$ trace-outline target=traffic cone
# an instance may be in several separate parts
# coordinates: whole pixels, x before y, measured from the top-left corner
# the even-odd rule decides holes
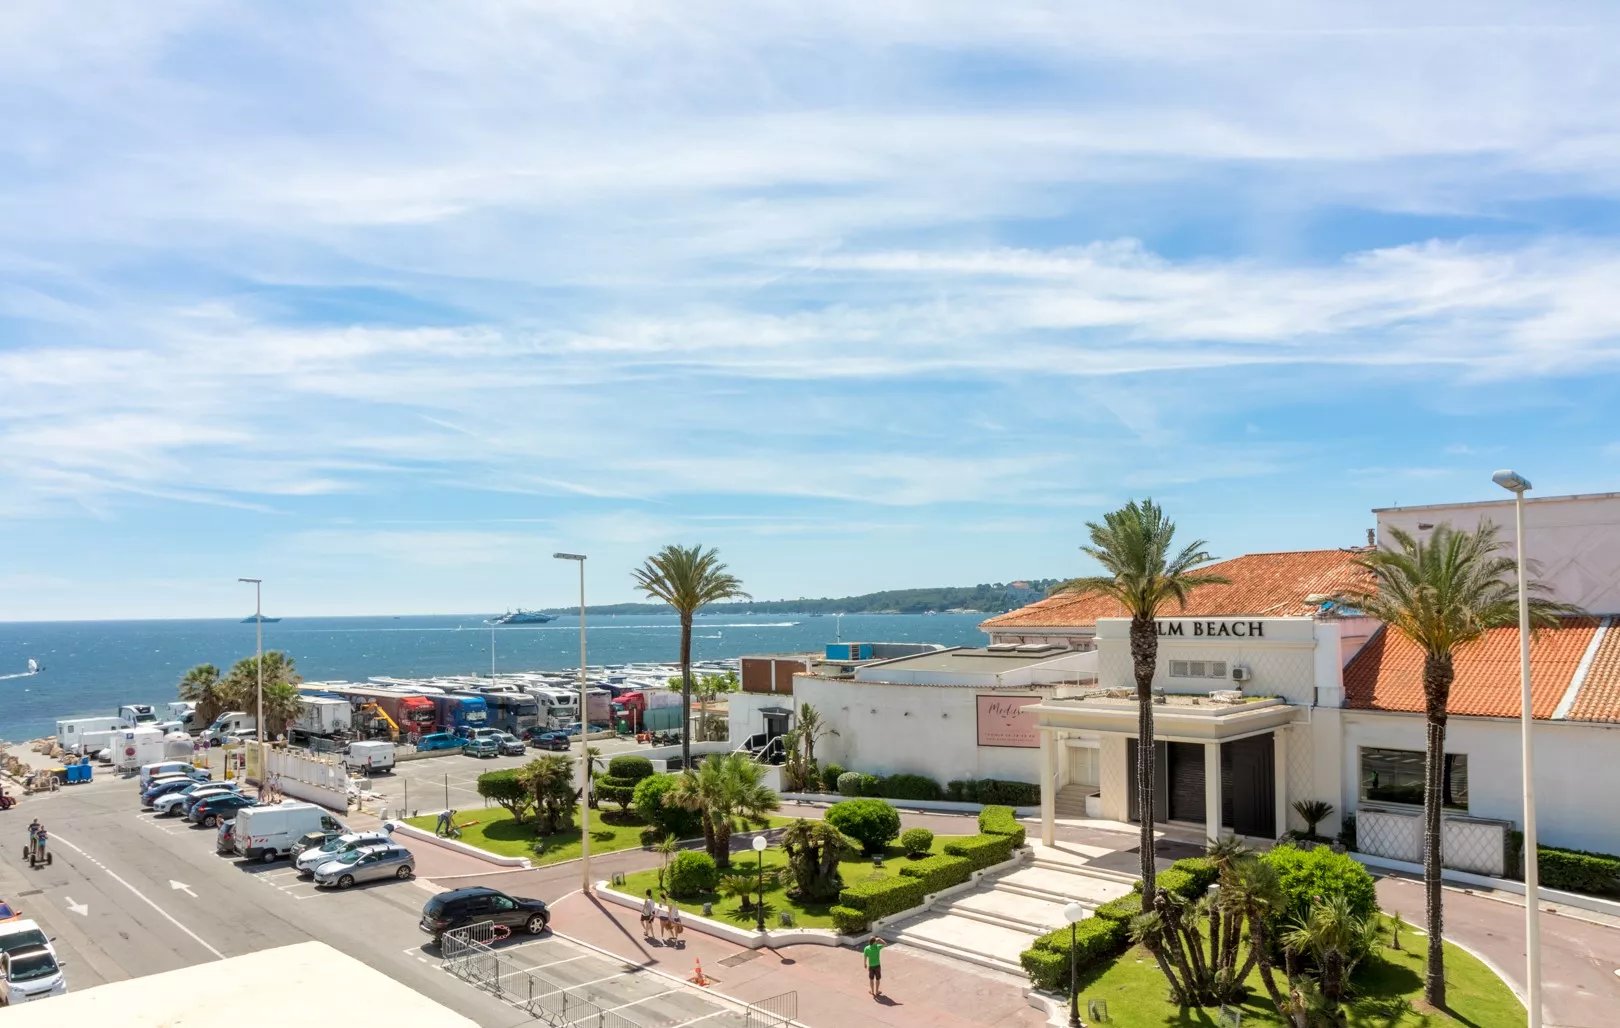
[[[701,964],[700,958],[694,957],[695,973],[689,981],[701,987],[706,987],[711,984],[704,974]]]

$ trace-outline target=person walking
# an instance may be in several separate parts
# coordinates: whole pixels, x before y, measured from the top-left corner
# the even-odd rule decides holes
[[[881,951],[887,945],[884,940],[874,935],[862,950],[868,973],[869,989],[874,999],[882,996],[881,979]]]
[[[647,888],[642,908],[640,920],[645,939],[651,940],[652,935],[652,927],[655,917],[655,905],[652,890]]]
[[[683,927],[680,910],[672,899],[668,902],[667,913],[674,942],[680,949],[685,947],[682,939]]]
[[[670,937],[671,927],[669,910],[674,906],[667,893],[663,891],[660,895],[664,905],[658,914],[660,933],[660,940],[667,943]]]

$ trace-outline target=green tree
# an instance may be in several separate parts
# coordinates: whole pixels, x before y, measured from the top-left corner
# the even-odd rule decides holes
[[[748,822],[763,826],[769,813],[779,808],[780,801],[776,793],[764,784],[764,768],[743,754],[732,753],[708,758],[697,768],[684,771],[673,788],[664,797],[664,803],[698,813],[701,818],[706,850],[720,868],[730,867],[730,835]]]
[[[1314,970],[1312,976],[1320,996],[1320,1003],[1328,1017],[1336,1021],[1341,1005],[1348,997],[1350,979],[1360,961],[1375,949],[1378,939],[1378,914],[1362,915],[1354,910],[1348,897],[1342,894],[1329,894],[1313,904],[1309,916],[1283,933],[1280,939],[1287,957],[1307,956]]]
[[[226,704],[222,710],[240,710],[257,717],[259,679],[258,670],[259,664],[257,656],[248,656],[237,661],[222,681],[221,698]],[[263,653],[264,663],[263,682],[266,700],[265,713],[268,735],[270,726],[277,723],[272,719],[269,703],[272,687],[278,684],[295,686],[303,680],[295,668],[293,659],[280,651],[270,650]]]
[[[290,724],[297,718],[300,707],[301,694],[295,685],[285,681],[279,681],[272,683],[267,681],[264,691],[265,737],[271,739],[286,732]]]
[[[515,823],[521,824],[525,821],[534,802],[534,793],[518,769],[505,769],[479,774],[476,783],[477,792],[483,798],[493,800],[512,815]]]
[[[800,706],[796,727],[803,750],[805,762],[810,773],[816,773],[817,767],[815,748],[818,741],[827,736],[835,736],[840,734],[828,725],[816,709],[810,703],[806,702]]]
[[[1140,829],[1140,871],[1143,883],[1142,901],[1144,913],[1152,908],[1155,880],[1153,815],[1155,793],[1152,685],[1157,661],[1157,618],[1160,610],[1173,601],[1184,610],[1190,591],[1202,585],[1227,584],[1225,577],[1197,569],[1215,559],[1204,550],[1205,542],[1197,539],[1178,551],[1173,549],[1175,526],[1149,498],[1106,514],[1103,523],[1087,522],[1091,543],[1080,548],[1104,567],[1105,574],[1069,580],[1054,588],[1053,593],[1101,594],[1121,603],[1131,620],[1129,636],[1138,704],[1138,746],[1136,775]]]
[[[710,708],[719,696],[740,690],[740,681],[736,671],[705,674],[694,680],[692,694],[697,702],[699,717],[698,736],[700,740],[719,740],[723,738],[721,727],[724,723],[710,716]],[[668,679],[669,691],[682,692],[684,680],[680,675]]]
[[[1357,608],[1415,644],[1424,653],[1423,681],[1426,728],[1426,765],[1424,799],[1424,872],[1428,942],[1425,999],[1436,1008],[1445,1008],[1441,855],[1444,752],[1449,696],[1455,675],[1455,653],[1477,643],[1491,629],[1518,624],[1516,560],[1505,553],[1496,525],[1486,522],[1473,531],[1459,531],[1446,524],[1436,526],[1426,543],[1399,529],[1389,530],[1394,544],[1367,553],[1356,562],[1371,575],[1372,584],[1339,597],[1345,604]],[[1552,626],[1561,615],[1580,614],[1579,608],[1548,599],[1548,588],[1537,580],[1528,584],[1529,617],[1533,628]]]
[[[225,707],[223,703],[223,685],[219,669],[211,664],[205,663],[194,666],[187,671],[178,684],[178,699],[196,703],[195,725],[202,727],[211,723]]]
[[[663,601],[675,610],[680,620],[680,656],[682,687],[682,768],[691,767],[690,734],[692,677],[691,672],[691,648],[693,620],[698,610],[710,603],[730,599],[749,598],[736,577],[729,573],[713,548],[706,550],[697,545],[689,547],[670,545],[646,559],[643,565],[632,572],[638,588],[652,598]]]
[[[795,882],[798,897],[810,902],[835,899],[844,886],[839,871],[839,858],[855,852],[859,844],[826,821],[799,818],[783,832],[780,842]]]
[[[518,771],[519,780],[533,797],[538,835],[550,835],[571,827],[579,794],[574,784],[575,772],[574,761],[568,756],[555,754],[535,759]]]

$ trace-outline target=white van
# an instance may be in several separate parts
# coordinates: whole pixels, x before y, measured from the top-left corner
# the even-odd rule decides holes
[[[380,741],[358,741],[350,743],[343,753],[343,763],[350,772],[368,769],[372,772],[394,769],[395,763],[395,748],[392,742]]]
[[[205,781],[211,779],[211,773],[204,769],[195,768],[189,761],[173,760],[142,765],[139,770],[139,780],[140,788],[143,793],[151,786],[154,778],[169,775],[183,775],[194,780]]]
[[[226,741],[234,733],[246,730],[256,730],[256,719],[242,711],[223,712],[205,731],[200,734],[200,739],[212,745],[218,745]]]
[[[257,859],[267,862],[289,855],[293,846],[308,832],[343,832],[348,830],[328,812],[315,804],[304,802],[285,802],[278,805],[247,807],[235,812],[235,845],[237,853],[251,860]]]

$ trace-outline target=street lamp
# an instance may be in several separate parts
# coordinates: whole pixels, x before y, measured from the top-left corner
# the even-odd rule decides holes
[[[1063,908],[1064,917],[1071,927],[1070,1014],[1068,1023],[1071,1028],[1085,1028],[1080,1018],[1078,1006],[1078,990],[1076,948],[1077,944],[1076,937],[1078,923],[1085,917],[1086,910],[1078,901],[1072,901]]]
[[[259,791],[260,801],[264,799],[268,774],[264,744],[263,681],[262,610],[262,580],[254,578],[238,578],[239,583],[247,583],[255,585],[256,664],[257,668],[257,688],[256,733],[258,751]]]
[[[765,837],[762,833],[753,837],[751,845],[758,857],[758,866],[759,882],[758,889],[757,930],[762,933],[766,931],[763,894],[764,881],[763,874],[763,855],[769,845]]]
[[[1538,863],[1533,774],[1533,720],[1530,668],[1529,618],[1524,530],[1524,494],[1532,488],[1531,483],[1515,471],[1505,469],[1495,472],[1492,481],[1515,495],[1515,532],[1520,648],[1522,761],[1524,817],[1523,822],[1523,873],[1526,903],[1526,934],[1529,1028],[1542,1028],[1540,956]]]
[[[582,888],[587,895],[591,893],[591,881],[589,868],[590,850],[589,812],[590,780],[590,758],[588,752],[588,735],[586,619],[585,592],[585,555],[557,551],[553,556],[557,559],[577,562],[579,570],[579,699],[581,754],[581,808]]]

